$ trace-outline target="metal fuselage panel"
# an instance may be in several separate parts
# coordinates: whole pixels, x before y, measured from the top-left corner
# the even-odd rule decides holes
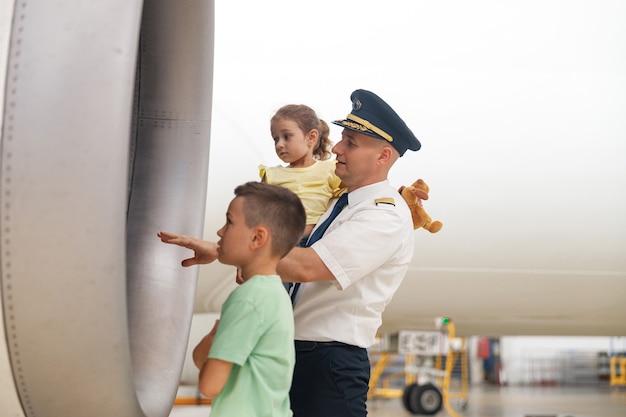
[[[157,230],[168,229],[199,236],[202,232],[206,196],[212,85],[213,1],[105,1],[14,3],[7,49],[0,173],[0,281],[5,348],[0,348],[0,414],[11,416],[167,416],[173,403],[183,364],[194,299],[197,270],[180,268],[181,252],[158,241]]]

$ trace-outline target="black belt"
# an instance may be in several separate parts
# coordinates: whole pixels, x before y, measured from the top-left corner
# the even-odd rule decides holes
[[[340,342],[334,341],[321,342],[317,341],[305,341],[295,340],[295,348],[296,352],[301,352],[312,351],[317,348],[328,347],[348,347],[353,348],[357,346],[355,346]]]

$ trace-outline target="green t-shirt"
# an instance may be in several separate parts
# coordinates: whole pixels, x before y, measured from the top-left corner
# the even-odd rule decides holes
[[[211,417],[289,417],[293,415],[290,409],[289,394],[295,361],[293,312],[291,301],[278,276],[268,276],[256,275],[238,287],[229,295],[222,308],[219,326],[208,357],[234,363],[226,384],[221,393],[213,399]]]

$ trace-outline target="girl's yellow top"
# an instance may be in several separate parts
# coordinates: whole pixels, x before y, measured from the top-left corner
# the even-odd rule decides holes
[[[341,180],[335,173],[336,159],[330,160],[316,161],[312,166],[304,168],[288,168],[283,166],[267,167],[263,165],[259,165],[260,176],[267,183],[282,186],[296,193],[301,199],[307,215],[307,224],[316,224],[320,217],[326,210],[329,200],[342,194],[345,188],[341,186]]]

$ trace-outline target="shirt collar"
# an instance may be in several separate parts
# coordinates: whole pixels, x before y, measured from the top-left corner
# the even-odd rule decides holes
[[[348,193],[348,205],[349,207],[371,198],[371,195],[375,194],[380,191],[387,189],[390,187],[388,180],[384,180],[379,182],[365,186],[359,188],[355,190]]]

